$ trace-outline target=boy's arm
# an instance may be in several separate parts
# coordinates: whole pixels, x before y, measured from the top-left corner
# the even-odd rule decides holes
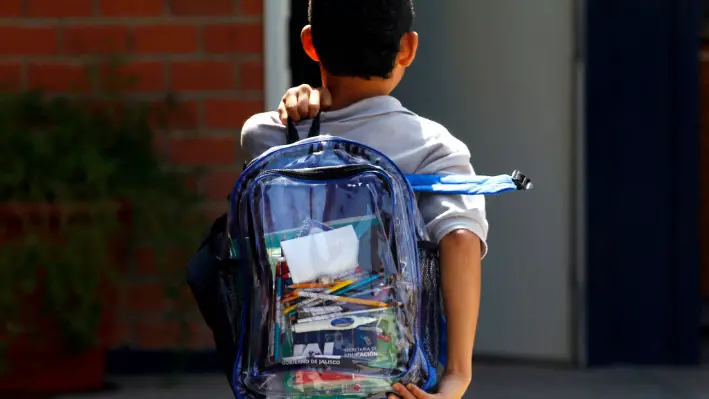
[[[472,374],[472,359],[480,305],[481,283],[481,262],[487,249],[486,241],[488,229],[485,207],[485,198],[481,196],[474,196],[439,194],[420,194],[419,206],[432,239],[439,242],[441,263],[441,286],[447,323],[448,347],[448,356],[445,373],[440,385],[437,397],[450,398],[460,398],[468,388]],[[434,145],[425,165],[416,173],[425,174],[475,174],[470,162],[470,154],[466,146],[446,132],[439,136],[438,144]],[[422,392],[414,387],[409,390],[416,398],[427,398]]]
[[[404,399],[460,399],[465,394],[472,378],[472,357],[479,311],[481,282],[481,242],[477,235],[468,230],[460,229],[447,234],[440,242],[442,287],[447,323],[448,345],[448,358],[445,372],[436,394],[429,394],[412,384],[406,387],[398,383],[393,385],[398,395]],[[390,399],[395,397],[389,395]]]
[[[451,230],[440,239],[441,281],[443,298],[447,323],[448,349],[448,357],[445,371],[437,394],[429,394],[413,385],[405,387],[398,383],[393,386],[399,396],[405,399],[458,399],[463,397],[470,383],[472,375],[472,359],[479,312],[481,288],[481,261],[485,245],[482,237],[486,236],[487,224],[484,220],[484,201],[483,208],[460,209],[466,198],[455,196],[435,196],[422,198],[422,212],[430,211],[435,207],[451,207],[455,210],[443,213],[442,218],[430,223],[435,231],[442,231],[434,225],[442,225]],[[469,205],[476,203],[468,198]],[[478,200],[477,207],[481,206]]]
[[[448,358],[446,366],[446,374],[452,374],[469,384],[472,373],[472,359],[480,304],[481,282],[481,246],[479,237],[468,230],[461,229],[450,233],[441,240],[440,246],[442,290],[447,322],[448,346]]]

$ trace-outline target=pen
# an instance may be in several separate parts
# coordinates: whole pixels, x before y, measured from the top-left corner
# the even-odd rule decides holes
[[[310,317],[299,319],[298,322],[301,323],[315,321],[327,320],[333,318],[337,318],[347,316],[372,313],[387,311],[391,309],[391,307],[385,307],[387,308],[382,308],[368,309],[348,312],[332,314],[319,315],[315,315]]]
[[[293,326],[293,331],[296,333],[302,333],[324,331],[335,331],[352,330],[362,326],[374,323],[378,321],[377,319],[369,317],[356,317],[348,317],[340,319],[335,319],[327,321],[318,321],[306,323],[299,323]]]

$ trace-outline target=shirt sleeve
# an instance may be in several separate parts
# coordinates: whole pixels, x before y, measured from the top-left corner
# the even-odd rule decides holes
[[[489,226],[486,218],[485,197],[481,195],[460,195],[420,193],[418,201],[419,208],[432,239],[438,242],[449,233],[459,229],[467,230],[475,234],[480,238],[482,246],[481,251],[483,257],[488,253],[487,238]],[[429,150],[425,161],[416,173],[421,174],[455,174],[476,175],[470,161],[470,153],[465,145],[446,132],[443,137],[438,136],[436,140],[432,140],[427,143]]]
[[[243,155],[247,162],[257,157],[270,148],[286,144],[285,135],[286,129],[280,121],[276,112],[267,112],[256,114],[249,118],[244,124],[241,131],[240,140],[240,144]]]

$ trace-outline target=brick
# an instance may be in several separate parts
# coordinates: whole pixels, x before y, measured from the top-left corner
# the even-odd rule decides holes
[[[160,277],[164,279],[165,276],[170,274],[173,269],[180,269],[188,261],[192,254],[185,255],[181,249],[174,249],[156,253],[155,251],[149,248],[139,247],[133,252],[133,258],[137,267],[137,272],[140,277]],[[161,285],[163,293],[167,301],[165,285]]]
[[[155,129],[152,137],[153,141],[153,145],[156,150],[158,155],[162,158],[169,158],[170,150],[170,138],[168,132],[164,131],[155,131]]]
[[[195,129],[199,124],[199,104],[195,101],[180,101],[175,104],[166,104],[163,102],[153,104],[152,111],[152,125],[160,129]],[[169,141],[161,144],[168,148],[172,147]]]
[[[204,47],[206,52],[218,54],[225,53],[253,53],[255,54],[263,52],[263,38],[262,25],[256,24],[218,24],[204,27]]]
[[[17,17],[21,16],[22,12],[22,0],[0,0],[0,17]]]
[[[239,75],[239,87],[248,90],[264,90],[264,66],[262,62],[244,62],[238,67]]]
[[[140,247],[136,248],[133,254],[133,258],[137,266],[138,273],[142,276],[148,276],[153,277],[157,275],[158,270],[156,264],[155,255],[153,251],[149,248]]]
[[[193,166],[224,165],[234,165],[236,161],[236,151],[237,143],[235,137],[213,138],[201,137],[199,138],[189,138],[173,139],[171,145],[171,157],[174,162],[184,165]]]
[[[133,313],[153,313],[164,312],[167,308],[168,301],[166,297],[165,288],[162,284],[144,283],[138,283],[128,286],[126,292],[128,300],[129,308]]]
[[[170,322],[152,321],[148,322],[135,323],[135,336],[137,345],[142,349],[146,350],[185,349],[198,349],[213,348],[213,341],[204,342],[210,335],[206,335],[204,323],[191,323],[181,324]]]
[[[29,88],[45,90],[51,92],[66,92],[70,91],[85,92],[90,90],[90,83],[86,68],[81,65],[66,63],[34,63],[27,66],[27,83]]]
[[[235,86],[235,67],[231,62],[221,61],[185,61],[172,63],[171,74],[171,89],[178,91],[205,91],[232,90]]]
[[[26,0],[27,16],[32,17],[87,17],[93,15],[93,0]]]
[[[50,27],[22,27],[4,26],[0,28],[0,37],[5,38],[4,40],[0,40],[0,54],[7,55],[49,55],[56,54],[58,50],[58,33],[57,29]]]
[[[160,16],[165,13],[165,4],[164,0],[101,0],[99,10],[102,15],[112,17],[149,17]]]
[[[203,349],[213,350],[214,346],[214,340],[213,335],[211,331],[207,325],[202,323],[194,323],[192,329],[192,336],[190,340],[189,347],[194,350],[205,350]]]
[[[128,345],[132,344],[133,340],[133,334],[134,328],[132,323],[118,321],[113,324],[107,344],[109,348],[117,348]]]
[[[247,15],[263,15],[263,0],[239,0],[239,10],[242,14]]]
[[[185,25],[156,25],[152,26],[144,26],[136,27],[134,31],[134,51],[138,53],[193,53],[197,51],[199,47],[199,32],[197,26]]]
[[[170,349],[174,349],[178,344],[181,332],[179,324],[164,322],[155,321],[149,322],[136,323],[135,328],[135,341],[139,348],[145,350]]]
[[[163,62],[159,61],[146,61],[144,62],[135,62],[122,65],[115,67],[109,67],[101,68],[100,72],[98,86],[99,90],[105,90],[115,92],[157,92],[164,91],[165,87],[165,66]]]
[[[205,174],[200,180],[201,192],[208,200],[213,200],[215,201],[224,200],[230,192],[240,173],[231,171],[233,172],[213,172]]]
[[[197,178],[195,176],[185,179],[184,184],[186,188],[190,193],[195,194],[199,194],[199,182]]]
[[[170,0],[169,3],[172,14],[178,16],[229,16],[234,14],[235,8],[235,0],[210,0],[206,1],[186,0]]]
[[[67,28],[64,32],[64,51],[69,54],[75,55],[82,54],[108,54],[128,51],[128,34],[126,26],[73,26]]]
[[[17,90],[21,88],[22,82],[22,64],[14,62],[9,63],[0,63],[0,90]]]
[[[205,124],[208,128],[217,129],[239,129],[248,118],[255,114],[263,111],[263,106],[262,102],[236,100],[228,99],[209,99],[205,101]]]
[[[163,62],[159,61],[154,61],[150,62],[136,62],[128,64],[119,68],[118,73],[135,81],[129,91],[142,92],[160,92],[165,90],[166,83],[165,80],[165,66]]]

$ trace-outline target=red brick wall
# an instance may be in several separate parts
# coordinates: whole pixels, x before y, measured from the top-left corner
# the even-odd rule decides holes
[[[215,212],[225,210],[224,199],[241,166],[237,134],[246,117],[263,109],[263,69],[262,0],[0,0],[0,81],[14,88],[40,88],[53,92],[66,92],[73,89],[92,91],[100,89],[87,76],[83,66],[87,60],[109,54],[122,54],[129,61],[124,70],[140,78],[134,89],[136,99],[159,99],[165,92],[174,92],[184,108],[164,145],[170,159],[185,165],[206,166],[208,171],[197,184]],[[146,256],[142,256],[127,288],[113,343],[143,349],[169,349],[176,345],[178,325],[167,321],[166,312],[170,306]],[[211,342],[200,322],[196,318],[191,325],[190,348],[211,347]]]

